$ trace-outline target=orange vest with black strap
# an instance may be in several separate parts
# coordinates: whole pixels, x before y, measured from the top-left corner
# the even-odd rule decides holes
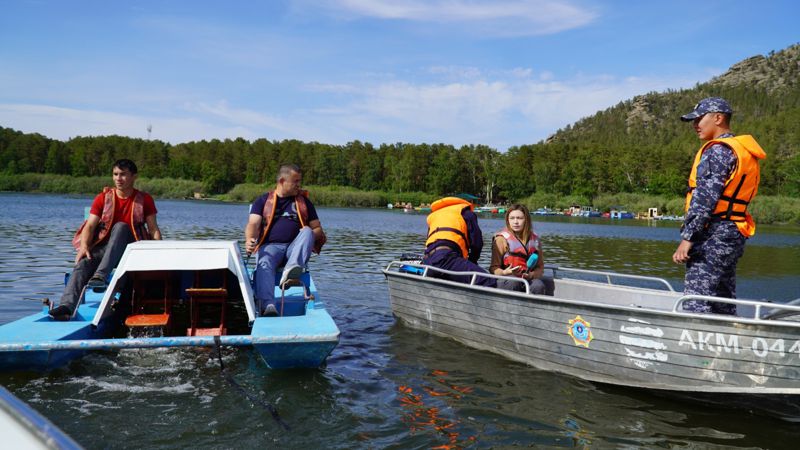
[[[275,211],[277,203],[275,198],[276,196],[274,191],[269,191],[262,211],[262,221],[263,227],[261,235],[254,252],[257,252],[258,248],[263,244],[274,219]],[[301,229],[308,225],[308,207],[306,201],[309,192],[301,189],[295,197],[295,204]],[[319,254],[323,245],[326,243],[326,237],[323,232],[320,238],[315,238],[313,252]]]
[[[428,236],[426,242],[426,247],[438,240],[447,240],[457,244],[464,258],[468,258],[469,252],[469,241],[466,221],[463,219],[462,212],[465,208],[473,209],[473,205],[467,201],[456,197],[447,197],[436,201],[431,206],[431,213],[427,216],[428,232]]]
[[[528,271],[527,262],[531,254],[538,252],[539,241],[538,237],[535,233],[531,233],[526,245],[521,242],[514,233],[505,228],[495,234],[495,237],[503,237],[507,243],[507,250],[503,257],[503,268],[518,266],[524,269],[523,271]]]
[[[689,190],[686,196],[685,210],[688,211],[691,203],[693,192],[697,185],[697,170],[703,154],[706,149],[715,144],[724,144],[733,151],[737,159],[736,166],[726,181],[724,189],[711,216],[720,220],[728,220],[734,222],[742,235],[749,238],[755,234],[755,222],[747,210],[748,205],[756,195],[760,178],[759,159],[764,159],[767,155],[751,135],[743,135],[734,137],[714,139],[705,143],[696,154],[689,178]]]
[[[95,238],[91,247],[93,247],[104,241],[112,229],[116,206],[116,197],[115,189],[110,187],[103,188],[104,200],[104,204]],[[131,230],[136,241],[153,239],[147,229],[144,214],[144,194],[136,189],[133,202],[131,209],[130,223],[133,225]],[[81,234],[87,222],[85,220],[75,233],[72,243],[73,247],[78,250],[81,244]]]

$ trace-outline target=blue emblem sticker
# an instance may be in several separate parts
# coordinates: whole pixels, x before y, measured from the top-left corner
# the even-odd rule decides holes
[[[572,338],[575,344],[576,345],[588,348],[593,336],[590,326],[590,323],[579,315],[569,321],[568,333]]]

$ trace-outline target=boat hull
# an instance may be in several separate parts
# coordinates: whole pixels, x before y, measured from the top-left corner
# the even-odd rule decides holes
[[[452,282],[434,278],[387,270],[385,274],[388,281],[393,314],[409,326],[457,340],[471,347],[496,353],[541,369],[564,373],[589,381],[669,391],[717,393],[800,394],[800,327],[795,323],[678,312],[672,307],[682,296],[676,293],[652,294],[663,303],[661,309],[647,304],[616,305],[603,302],[604,297],[613,297],[614,291],[600,291],[597,297],[582,300],[530,295]],[[648,289],[622,289],[617,296],[650,298]],[[567,284],[556,285],[556,296],[560,289],[570,290]]]
[[[339,337],[339,330],[330,315],[315,302],[311,301],[307,305],[305,315],[279,318],[275,317],[265,317],[257,319],[253,327],[252,334],[255,340],[253,346],[268,366],[274,369],[297,368],[313,368],[320,367],[338,343]]]

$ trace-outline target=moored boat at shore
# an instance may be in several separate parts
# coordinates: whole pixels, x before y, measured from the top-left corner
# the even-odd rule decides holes
[[[93,350],[110,350],[130,348],[231,346],[252,348],[259,352],[266,364],[273,368],[319,367],[338,343],[339,330],[318,297],[317,288],[308,272],[287,289],[275,288],[276,298],[281,299],[278,317],[262,317],[255,301],[249,275],[235,241],[139,241],[128,246],[106,289],[97,291],[88,288],[71,321],[58,322],[49,317],[47,309],[0,326],[0,370],[45,370],[60,366]]]
[[[474,212],[480,214],[503,215],[506,211],[506,207],[501,205],[485,204],[487,205],[477,206],[474,208]]]
[[[751,406],[754,400],[768,402],[770,412],[789,417],[800,417],[800,321],[800,307],[794,305],[687,295],[675,292],[666,280],[613,273],[562,268],[553,269],[556,296],[543,296],[484,287],[474,284],[476,277],[494,275],[471,273],[472,284],[457,283],[437,277],[443,274],[455,274],[429,266],[396,262],[389,264],[383,272],[387,278],[393,314],[409,326],[454,339],[474,348],[490,351],[543,370],[559,372],[589,381],[690,395],[712,395],[717,400],[734,403],[746,400]],[[736,304],[739,310],[736,316],[697,313],[683,310],[683,303],[692,299],[720,301]]]
[[[563,213],[559,211],[556,211],[546,207],[541,207],[531,212],[531,215],[544,216],[563,215]]]

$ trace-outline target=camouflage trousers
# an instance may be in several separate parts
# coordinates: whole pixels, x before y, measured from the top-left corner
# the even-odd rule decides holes
[[[736,266],[739,259],[743,254],[746,240],[732,221],[712,224],[708,229],[702,239],[694,243],[689,253],[690,259],[686,266],[684,294],[690,294],[723,297],[728,298],[736,298]],[[683,305],[684,310],[706,313],[727,314],[736,314],[736,306],[732,304],[694,300],[687,300]]]

